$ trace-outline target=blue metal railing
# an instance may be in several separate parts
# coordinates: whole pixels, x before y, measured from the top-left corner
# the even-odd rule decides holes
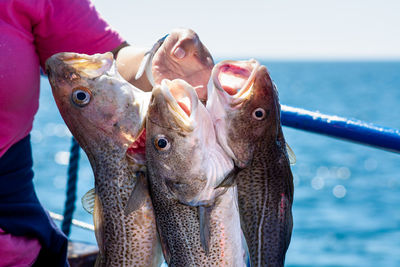
[[[281,105],[281,121],[282,125],[329,136],[346,140],[383,149],[393,152],[400,153],[400,130],[379,126],[369,123],[357,120],[343,118],[341,117],[323,114],[289,106]]]

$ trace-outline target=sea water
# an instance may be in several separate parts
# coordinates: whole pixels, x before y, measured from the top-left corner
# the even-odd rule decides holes
[[[292,237],[286,258],[286,266],[400,266],[400,154],[385,151],[302,131],[284,127],[284,133],[287,141],[296,154],[297,162],[292,168],[294,176],[295,191],[293,209],[294,225]],[[281,104],[289,105],[323,113],[362,120],[384,126],[400,129],[400,62],[272,62],[265,60],[261,62],[266,66],[278,87]],[[71,135],[58,112],[47,80],[42,77],[41,84],[40,109],[35,119],[32,135],[34,159],[35,183],[38,196],[45,207],[50,211],[62,214],[66,196],[67,168],[71,139]],[[92,217],[82,207],[80,199],[94,184],[93,174],[85,153],[81,150],[79,166],[76,208],[74,218],[92,224]],[[93,232],[73,227],[70,239],[96,244]]]

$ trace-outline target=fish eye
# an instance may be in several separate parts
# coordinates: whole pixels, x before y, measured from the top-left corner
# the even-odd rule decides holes
[[[78,88],[74,88],[72,94],[71,98],[73,103],[81,107],[86,106],[90,101],[91,97],[91,93],[88,88],[82,87],[76,87]]]
[[[157,150],[161,151],[165,151],[169,149],[170,147],[170,143],[168,139],[163,135],[158,135],[154,140],[154,145]]]
[[[261,120],[265,118],[266,116],[266,111],[262,108],[258,108],[254,110],[252,114],[253,118],[255,118],[257,120]]]

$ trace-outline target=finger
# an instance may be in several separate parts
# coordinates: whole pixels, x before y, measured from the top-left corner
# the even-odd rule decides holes
[[[186,54],[185,50],[180,47],[178,47],[174,50],[173,54],[176,58],[180,59],[184,58]]]
[[[182,59],[185,57],[192,57],[197,58],[200,64],[208,68],[213,67],[214,63],[213,59],[208,49],[204,46],[199,37],[193,30],[188,29],[178,30],[172,32],[178,38],[172,50],[172,54],[177,60]]]
[[[173,47],[171,51],[171,54],[175,56],[176,58],[181,59],[186,56],[190,56],[196,53],[197,50],[199,50],[200,43],[198,35],[192,30],[188,29],[176,29],[178,30],[174,30],[171,34],[172,36],[176,37],[174,46]]]

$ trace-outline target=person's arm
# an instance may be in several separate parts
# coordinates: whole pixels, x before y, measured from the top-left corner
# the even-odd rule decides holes
[[[152,66],[154,79],[156,84],[160,84],[162,79],[183,79],[195,87],[200,99],[204,101],[207,97],[207,84],[214,64],[211,56],[207,48],[203,45],[198,36],[193,30],[187,29],[176,29],[171,32],[154,56]],[[125,42],[112,51],[116,57],[117,68],[122,77],[140,89],[146,91],[152,91],[152,86],[144,74],[139,80],[135,80],[135,76],[146,51],[136,46],[129,46]]]
[[[135,76],[146,51],[145,49],[140,48],[136,46],[129,45],[125,42],[119,46],[111,51],[116,59],[116,63],[118,71],[123,78],[138,88],[144,91],[152,91],[152,86],[148,80],[146,75],[142,75],[140,79],[136,80]]]

